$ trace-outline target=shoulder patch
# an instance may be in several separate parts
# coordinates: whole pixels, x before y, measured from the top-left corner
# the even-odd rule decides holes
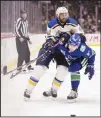
[[[74,25],[78,25],[78,22],[74,19],[70,17],[67,19],[67,23],[73,24]]]
[[[53,19],[48,23],[48,27],[51,28],[53,28],[57,26],[58,25],[57,20],[55,17],[54,19]]]
[[[86,48],[87,47],[83,45],[80,47],[80,51],[83,52],[84,52]]]

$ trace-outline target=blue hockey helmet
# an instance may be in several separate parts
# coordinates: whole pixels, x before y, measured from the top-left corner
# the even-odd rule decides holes
[[[79,34],[75,33],[76,34],[73,34],[70,38],[68,42],[70,42],[68,43],[75,46],[79,46],[81,43],[81,39]]]

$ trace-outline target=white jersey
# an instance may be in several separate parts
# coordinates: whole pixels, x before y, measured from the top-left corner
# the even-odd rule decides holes
[[[50,36],[58,36],[60,32],[65,32],[69,34],[70,36],[75,33],[79,33],[84,35],[84,31],[83,30],[77,22],[78,21],[76,21],[72,18],[69,17],[66,21],[66,23],[62,26],[59,22],[57,18],[52,19],[48,24],[47,29],[47,34]]]

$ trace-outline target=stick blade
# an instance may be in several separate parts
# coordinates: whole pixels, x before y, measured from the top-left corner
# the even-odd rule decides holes
[[[3,69],[3,75],[6,75],[7,71],[7,66],[4,66]]]
[[[13,74],[13,72],[11,76],[10,75],[10,79],[11,79],[18,75],[21,71],[19,71]]]

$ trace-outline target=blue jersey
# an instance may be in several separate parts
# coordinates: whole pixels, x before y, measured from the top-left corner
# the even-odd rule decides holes
[[[58,45],[57,48],[57,49],[61,51],[61,53],[63,53],[65,57],[71,61],[73,60],[73,61],[79,58],[83,58],[81,57],[89,59],[88,60],[88,64],[89,64],[93,65],[95,60],[95,51],[93,50],[85,44],[84,43],[80,43],[82,44],[79,46],[79,48],[72,52],[69,52],[69,49],[62,45]]]

